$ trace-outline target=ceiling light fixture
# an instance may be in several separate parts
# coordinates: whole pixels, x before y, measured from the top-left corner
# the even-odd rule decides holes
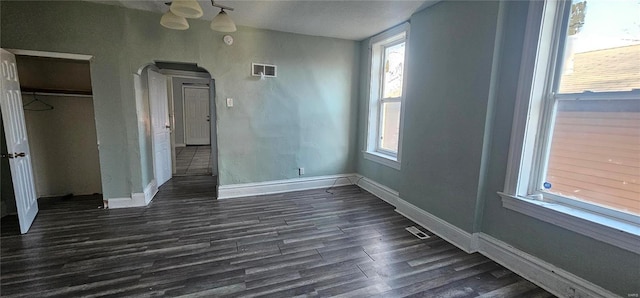
[[[196,0],[173,0],[170,7],[170,11],[174,13],[175,15],[187,18],[199,18],[203,15],[203,11],[199,4]]]
[[[237,29],[235,25],[231,19],[224,10],[225,9],[221,9],[220,13],[213,19],[210,26],[212,30],[222,32],[235,32]]]
[[[189,28],[189,25],[187,20],[183,17],[175,15],[172,11],[168,10],[162,17],[160,21],[160,24],[165,27],[170,29],[179,30],[185,30]]]
[[[173,0],[175,1],[164,3],[171,8],[162,17],[160,22],[162,26],[170,29],[181,30],[185,30],[190,27],[186,18],[199,18],[204,14],[202,9],[196,0]],[[234,8],[218,4],[213,0],[211,1],[212,6],[220,8],[220,12],[214,18],[211,23],[210,28],[215,31],[222,32],[234,32],[237,30],[236,26],[229,16],[225,11],[233,11]]]
[[[211,23],[211,29],[215,31],[222,32],[235,32],[237,29],[234,23],[224,10],[226,9],[230,11],[234,10],[233,8],[217,4],[212,0],[211,0],[212,6],[217,7],[221,9],[218,15],[215,16]]]

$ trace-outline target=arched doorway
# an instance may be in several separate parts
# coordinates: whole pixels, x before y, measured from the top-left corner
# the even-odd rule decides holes
[[[141,127],[141,151],[143,184],[153,178],[159,186],[163,184],[167,165],[165,160],[170,160],[170,176],[216,176],[215,181],[217,181],[217,149],[215,91],[215,82],[207,70],[192,63],[168,62],[157,61],[140,68],[136,80],[136,93],[139,123],[144,123],[147,127]],[[149,134],[142,136],[148,128]],[[164,132],[168,137],[163,137]]]

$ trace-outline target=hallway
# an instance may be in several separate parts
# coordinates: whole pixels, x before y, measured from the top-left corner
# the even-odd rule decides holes
[[[207,145],[202,146],[196,146],[176,147],[176,171],[175,176],[187,176],[208,175],[212,175],[211,164],[211,146]]]

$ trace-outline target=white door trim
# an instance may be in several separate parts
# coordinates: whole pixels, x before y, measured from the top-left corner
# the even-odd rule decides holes
[[[171,128],[170,131],[171,160],[172,166],[171,164],[172,169],[171,170],[172,174],[176,174],[176,158],[177,158],[176,154],[175,129],[176,125],[175,116],[175,103],[173,93],[173,76],[165,74],[167,78],[168,90],[168,96],[169,108],[168,106],[169,114],[169,119]]]
[[[90,61],[93,59],[93,55],[67,53],[56,52],[42,51],[26,50],[20,49],[5,49],[15,55],[28,56],[42,57],[51,58],[58,58],[62,59],[77,60]]]

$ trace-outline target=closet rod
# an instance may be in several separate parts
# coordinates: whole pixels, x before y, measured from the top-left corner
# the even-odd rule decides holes
[[[73,97],[92,98],[93,96],[94,95],[79,94],[67,93],[47,92],[32,92],[22,91],[23,96],[25,95],[29,95],[48,96],[58,96]]]

